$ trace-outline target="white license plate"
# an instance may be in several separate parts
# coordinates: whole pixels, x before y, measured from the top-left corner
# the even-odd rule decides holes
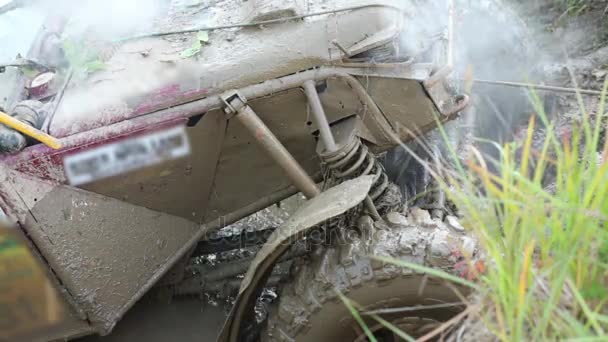
[[[185,128],[180,126],[167,130],[137,137],[105,145],[69,156],[64,159],[64,167],[69,182],[72,186],[77,186],[142,168],[159,164],[166,161],[183,157],[190,154],[190,146]]]

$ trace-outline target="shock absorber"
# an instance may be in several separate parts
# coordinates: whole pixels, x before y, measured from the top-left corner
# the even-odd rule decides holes
[[[384,194],[389,186],[389,182],[388,177],[382,165],[363,143],[359,137],[355,135],[351,135],[347,143],[339,147],[336,151],[324,153],[320,155],[331,175],[333,180],[340,182],[361,176],[368,175],[374,175],[374,184],[369,196],[374,203],[377,204],[378,199]]]
[[[319,129],[320,141],[318,152],[330,174],[328,180],[332,185],[364,175],[374,175],[374,184],[366,201],[367,210],[375,219],[380,219],[380,215],[392,209],[398,208],[401,204],[401,198],[398,187],[392,186],[382,165],[376,157],[355,133],[356,129],[355,118],[350,118],[334,127],[330,127],[315,86],[314,81],[308,81],[303,84],[303,88],[308,100],[313,117]]]

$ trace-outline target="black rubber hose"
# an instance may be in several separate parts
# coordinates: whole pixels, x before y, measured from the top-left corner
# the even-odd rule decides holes
[[[26,138],[18,132],[3,125],[0,125],[0,153],[16,153],[20,151],[26,147],[27,143]]]
[[[16,105],[12,111],[12,116],[17,119],[25,123],[38,129],[42,126],[45,116],[42,103],[38,101],[26,100]],[[0,153],[16,153],[24,149],[28,144],[28,139],[20,133],[3,125],[0,125]]]

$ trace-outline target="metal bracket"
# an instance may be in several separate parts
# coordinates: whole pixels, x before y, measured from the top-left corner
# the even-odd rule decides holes
[[[247,106],[247,99],[240,93],[236,90],[232,90],[227,92],[226,92],[220,96],[224,106],[223,108],[224,112],[228,117],[228,120],[238,114],[240,110]]]
[[[356,43],[343,51],[347,58],[360,54],[389,43],[397,40],[402,30],[403,23],[401,18],[399,18],[399,22],[395,25],[384,29]],[[338,46],[336,41],[334,45]],[[344,48],[338,47],[342,50]]]

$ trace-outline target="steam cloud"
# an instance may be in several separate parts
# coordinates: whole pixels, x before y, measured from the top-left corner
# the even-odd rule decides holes
[[[458,80],[470,78],[497,81],[537,81],[545,57],[540,50],[526,24],[504,0],[454,0],[454,72],[451,76]],[[527,120],[521,116],[529,110],[526,90],[476,84],[473,90],[473,96],[477,113],[476,123],[478,136],[495,140],[508,140],[512,128]],[[447,32],[448,14],[448,0],[419,1],[413,0],[413,4],[415,15],[408,18],[407,27],[404,33],[402,45],[408,50],[419,50],[430,42],[437,39],[437,35]],[[463,82],[455,82],[462,86]]]
[[[15,50],[14,44],[19,40],[27,40],[35,34],[46,17],[50,14],[66,18],[68,24],[64,35],[75,36],[94,33],[98,38],[109,40],[120,38],[137,31],[142,31],[154,27],[154,21],[167,5],[167,1],[161,0],[32,0],[25,6],[4,14],[0,18],[0,35],[3,45],[3,49]],[[0,6],[8,3],[13,0],[0,0]],[[6,38],[13,38],[13,44],[9,41],[5,41]],[[25,54],[25,49],[20,48],[18,52]]]
[[[531,110],[526,89],[509,88],[476,84],[472,89],[464,89],[466,84],[463,79],[471,78],[495,81],[534,81],[544,59],[543,55],[537,47],[527,26],[509,6],[501,0],[454,0],[454,71],[451,75],[460,92],[470,92],[473,103],[470,109],[463,113],[462,118],[447,125],[446,129],[453,146],[459,146],[470,136],[495,141],[504,142],[512,140],[514,129],[526,122]],[[407,17],[406,27],[401,44],[406,52],[419,51],[448,30],[448,0],[435,0],[425,1],[411,0],[415,15]],[[425,168],[417,162],[404,149],[398,148],[388,153],[385,163],[390,178],[399,185],[406,198],[412,197],[428,189],[431,177],[425,172]],[[424,139],[426,145],[445,156],[449,154],[444,139],[436,133],[432,133]],[[433,161],[433,157],[427,154],[428,149],[416,144],[410,144],[410,148],[425,160]],[[497,151],[488,143],[477,147],[485,154],[494,155]],[[395,4],[403,3],[395,0]]]
[[[155,31],[156,18],[167,13],[170,1],[164,0],[32,0],[30,6],[7,13],[0,17],[0,39],[3,48],[0,54],[0,60],[10,60],[18,53],[25,55],[41,23],[49,13],[58,13],[70,19],[63,34],[65,38],[94,37],[101,40],[110,41],[138,33]],[[520,80],[533,77],[537,58],[534,47],[525,31],[525,25],[499,0],[455,0],[456,14],[455,77],[463,78],[467,69],[472,69],[474,77],[492,80]],[[403,33],[402,48],[411,54],[424,53],[432,42],[440,38],[447,28],[447,0],[412,0],[412,16],[407,18],[406,29]],[[524,91],[494,87],[476,88],[477,100],[487,109],[483,116],[492,118],[486,123],[481,118],[479,125],[496,125],[496,107],[504,117],[501,121],[509,121],[513,118],[504,114],[525,111],[520,105],[526,103]],[[140,83],[145,79],[146,85],[154,84],[157,76],[143,70],[139,74],[142,79],[132,81]],[[121,92],[108,90],[107,96],[119,96],[126,91],[138,88],[146,89],[150,87],[125,84]],[[87,106],[93,106],[96,95],[88,95]],[[403,5],[404,0],[393,0],[396,5]],[[9,0],[0,0],[1,5]],[[346,6],[348,1],[342,1]]]

